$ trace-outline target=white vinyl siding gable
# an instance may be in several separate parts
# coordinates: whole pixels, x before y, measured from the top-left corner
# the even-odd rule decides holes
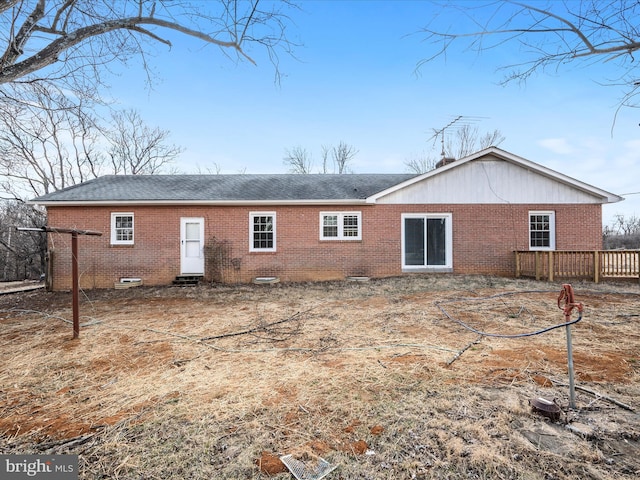
[[[424,176],[422,180],[392,192],[377,199],[376,203],[389,204],[537,204],[543,199],[545,203],[566,204],[592,204],[603,203],[604,199],[577,187],[510,162],[489,157],[455,165],[456,162],[444,167],[433,170]]]

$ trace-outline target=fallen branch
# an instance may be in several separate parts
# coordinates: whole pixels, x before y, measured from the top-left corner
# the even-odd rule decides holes
[[[75,447],[85,444],[95,436],[95,433],[91,433],[73,438],[60,441],[56,441],[44,443],[38,446],[39,450],[43,451],[43,453],[49,455],[54,454],[63,450],[70,450]]]
[[[314,307],[302,312],[298,312],[290,317],[276,321],[271,323],[261,324],[255,327],[246,330],[235,332],[200,338],[201,342],[218,339],[237,336],[255,333],[260,331],[264,331],[271,327],[285,323],[296,319],[300,316],[311,311]]]
[[[447,366],[449,366],[453,363],[465,352],[470,348],[480,342],[482,338],[482,335],[475,340],[467,345],[461,350],[448,362],[447,361]]]
[[[630,411],[635,412],[634,408],[613,398],[599,393],[594,391],[587,388],[576,385],[574,389],[593,395],[599,399],[602,399],[618,406],[626,410]],[[557,386],[567,387],[570,385],[554,381],[552,382]]]
[[[73,323],[72,321],[60,316],[52,315],[45,312],[35,310],[23,309],[7,309],[3,310],[0,310],[0,312],[5,313],[10,313],[35,314],[41,315],[47,319],[54,319],[62,321],[69,324]],[[98,325],[103,322],[92,317],[88,317],[93,320],[93,322],[80,324],[80,327],[85,327],[89,326]]]
[[[363,351],[387,349],[411,347],[412,348],[432,349],[450,352],[455,352],[457,351],[442,347],[430,345],[418,344],[398,344],[376,345],[372,345],[364,347],[337,347],[321,348],[299,347],[272,348],[260,349],[232,349],[220,347],[206,343],[201,344],[214,350],[229,353],[268,353],[291,352],[307,352],[315,354],[328,353],[334,353],[348,351]]]

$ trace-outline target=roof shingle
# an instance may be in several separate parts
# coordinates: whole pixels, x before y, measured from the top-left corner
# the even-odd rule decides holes
[[[414,177],[416,174],[238,174],[234,175],[110,175],[101,177],[35,198],[31,202],[47,204],[58,202],[127,202],[198,201],[202,202],[255,201],[310,201],[333,200],[361,200]]]

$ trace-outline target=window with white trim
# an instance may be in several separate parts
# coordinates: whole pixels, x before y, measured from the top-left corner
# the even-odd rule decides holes
[[[250,251],[263,252],[276,251],[276,216],[275,212],[250,212]]]
[[[130,245],[134,244],[134,213],[129,213],[111,212],[111,245]]]
[[[361,240],[362,236],[361,231],[361,212],[320,212],[320,240]]]
[[[529,250],[555,250],[555,212],[551,211],[529,211]]]

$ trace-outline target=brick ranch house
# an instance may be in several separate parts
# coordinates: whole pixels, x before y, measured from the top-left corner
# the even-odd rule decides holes
[[[49,226],[103,232],[102,237],[79,236],[80,287],[85,288],[111,287],[122,278],[139,278],[147,285],[167,285],[183,274],[226,283],[249,282],[258,277],[277,277],[282,281],[311,281],[337,279],[353,276],[381,277],[415,273],[444,272],[514,276],[514,250],[596,250],[602,248],[602,205],[622,198],[495,147],[491,147],[423,174],[326,174],[104,176],[31,200],[47,209]],[[69,235],[49,233],[50,287],[57,291],[71,288],[71,251]]]

